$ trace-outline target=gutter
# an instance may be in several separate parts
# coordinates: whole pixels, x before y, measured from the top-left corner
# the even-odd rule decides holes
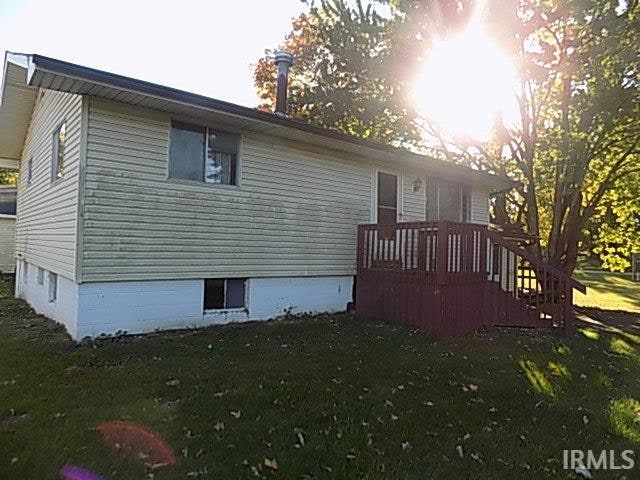
[[[193,93],[87,67],[39,55],[35,54],[29,56],[27,82],[29,86],[36,86],[35,77],[38,72],[49,73],[92,83],[109,88],[117,88],[131,93],[143,95],[225,113],[245,119],[249,119],[270,125],[280,126],[331,139],[338,142],[354,145],[422,164],[427,163],[436,169],[464,176],[476,176],[492,186],[510,189],[515,187],[514,182],[509,178],[450,164],[424,155],[416,154],[400,148],[374,141],[351,136],[332,130],[319,127],[289,118]]]

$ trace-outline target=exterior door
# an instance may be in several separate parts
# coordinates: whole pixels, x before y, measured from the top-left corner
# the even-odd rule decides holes
[[[392,224],[397,222],[398,216],[398,176],[389,173],[378,171],[377,174],[377,224]]]

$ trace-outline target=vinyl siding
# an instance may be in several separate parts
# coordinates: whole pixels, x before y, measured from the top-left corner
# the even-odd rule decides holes
[[[21,155],[21,177],[19,182],[17,203],[16,244],[16,255],[31,263],[75,281],[77,224],[78,178],[80,152],[82,96],[48,90],[42,90],[36,102]],[[65,156],[64,178],[52,183],[52,133],[66,119],[67,134]],[[33,160],[31,184],[27,184],[27,162],[32,156]]]
[[[424,221],[426,218],[426,179],[424,175],[419,175],[403,175],[403,194],[404,200],[402,221]],[[417,192],[412,191],[414,182],[419,176],[422,182],[420,188]]]
[[[0,217],[0,272],[13,272],[15,267],[14,251],[15,231],[15,219],[11,218],[4,218]]]
[[[325,150],[311,149],[267,136],[247,133],[243,137],[241,156],[241,187],[236,187],[167,180],[169,118],[166,114],[90,98],[81,251],[83,281],[234,277],[337,275],[355,274],[356,225],[371,221],[373,165],[366,160]],[[403,177],[405,219],[424,220],[424,191],[413,193],[410,184],[419,174],[406,172]]]

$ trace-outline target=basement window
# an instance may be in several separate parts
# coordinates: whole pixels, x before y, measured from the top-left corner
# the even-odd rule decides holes
[[[49,272],[48,279],[48,299],[49,303],[54,303],[57,299],[57,274],[53,273],[54,272]]]
[[[52,146],[52,181],[54,182],[63,178],[64,174],[65,147],[66,141],[66,121],[63,121],[53,133]]]
[[[169,159],[169,178],[195,181],[214,184],[237,185],[238,155],[241,136],[201,126],[172,121],[171,126],[170,152]]]
[[[45,285],[44,284],[44,269],[40,267],[38,267],[37,274],[37,284],[41,286]]]
[[[204,284],[204,310],[236,309],[245,307],[245,291],[246,279],[205,279]]]

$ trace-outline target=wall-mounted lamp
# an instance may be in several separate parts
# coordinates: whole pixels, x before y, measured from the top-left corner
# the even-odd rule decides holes
[[[413,192],[417,192],[421,189],[423,181],[421,177],[417,177],[413,182],[412,184],[412,188]]]

